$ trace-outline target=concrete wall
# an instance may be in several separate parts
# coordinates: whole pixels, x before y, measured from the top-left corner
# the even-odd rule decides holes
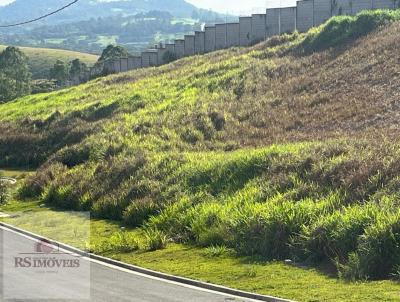
[[[215,41],[216,43],[215,36],[216,30],[215,26],[206,26],[205,29],[205,53],[215,51]]]
[[[142,58],[142,67],[145,68],[150,67],[150,53],[148,52],[142,52],[141,56]]]
[[[334,15],[354,15],[364,10],[371,9],[392,9],[400,7],[400,0],[297,0],[297,6],[267,9],[265,14],[254,14],[250,17],[239,17],[239,23],[218,24],[214,26],[206,26],[204,31],[196,31],[194,35],[185,35],[185,39],[181,39],[175,40],[175,43],[162,45],[162,43],[156,45],[154,49],[150,49],[144,52],[139,56],[106,61],[104,67],[97,69],[93,67],[90,70],[90,75],[94,77],[101,74],[103,70],[109,73],[117,73],[129,70],[165,64],[164,55],[167,51],[176,56],[177,59],[187,56],[209,52],[219,49],[236,46],[247,46],[253,43],[265,40],[267,37],[297,30],[303,32],[308,31],[311,27],[320,25]],[[78,81],[85,81],[89,79],[89,76],[85,76]]]
[[[205,52],[205,32],[200,31],[196,31],[195,34],[195,54],[204,54]]]
[[[149,50],[147,51],[142,53],[142,67],[144,68],[149,67],[153,67],[158,65],[158,57],[157,50]]]
[[[185,35],[184,40],[185,38],[185,53],[184,51],[185,56],[193,56],[195,53],[195,36],[193,35]]]
[[[168,63],[164,60],[164,56],[167,51],[168,50],[164,47],[162,46],[158,48],[157,49],[157,64],[158,66]]]
[[[175,56],[176,55],[175,50],[175,44],[173,43],[167,43],[166,42],[165,47],[167,51],[168,52]]]
[[[352,7],[351,0],[332,0],[332,16],[345,15],[352,15]],[[359,0],[355,0],[357,1]]]
[[[180,40],[175,40],[175,54],[177,59],[183,58],[185,54],[185,40],[179,39]]]
[[[264,14],[253,14],[252,17],[252,33],[251,35],[252,43],[259,42],[265,40],[265,39],[267,35],[267,31],[266,26],[267,28],[266,19],[266,15]]]
[[[239,18],[240,30],[239,36],[240,34],[240,46],[248,46],[250,45],[252,40],[251,39],[252,29],[251,31],[252,22],[252,18],[250,17],[241,17]]]
[[[314,0],[304,0],[302,1],[297,1],[297,9],[296,26],[298,31],[301,32],[305,32],[312,28],[314,19],[313,12]]]
[[[111,72],[115,73],[117,73],[121,72],[121,63],[119,59],[118,60],[114,60],[113,62],[113,66],[112,70],[114,70]]]
[[[280,34],[287,33],[293,33],[296,29],[296,7],[288,7],[284,8],[280,8]]]
[[[142,67],[142,60],[141,56],[135,56],[133,57],[129,57],[128,60],[128,69],[131,70],[138,69]]]
[[[240,46],[239,38],[240,36],[239,31],[240,33],[240,28],[239,23],[228,23],[227,26],[226,45],[228,48],[231,47]]]
[[[266,9],[266,36],[269,37],[276,35],[278,35],[280,31],[280,9],[278,8],[274,8],[270,9]]]
[[[314,0],[314,26],[317,26],[323,23],[330,18],[331,18],[332,14],[332,10],[331,3],[332,0]]]
[[[396,7],[394,0],[373,0],[373,9],[392,9]]]
[[[216,50],[223,49],[227,47],[227,24],[216,24],[215,26],[216,30],[215,35],[215,41],[216,39],[215,46]]]
[[[128,58],[121,58],[120,60],[121,72],[125,72],[129,70],[128,67]]]
[[[352,14],[357,14],[362,11],[364,10],[368,10],[372,9],[372,0],[358,0],[354,1],[354,0],[352,2]]]

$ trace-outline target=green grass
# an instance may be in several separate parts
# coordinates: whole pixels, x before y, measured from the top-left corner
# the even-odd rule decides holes
[[[18,215],[3,221],[50,238],[84,249],[88,249],[88,242],[82,238],[90,238],[90,244],[93,250],[102,255],[106,256],[132,264],[159,271],[258,293],[277,296],[304,302],[319,301],[338,301],[343,302],[358,301],[398,301],[400,294],[400,286],[397,282],[383,281],[348,283],[326,275],[317,268],[298,267],[286,265],[279,261],[266,262],[256,257],[238,257],[231,253],[210,253],[208,249],[178,244],[171,244],[165,249],[152,252],[146,252],[142,249],[134,252],[122,253],[114,244],[112,250],[102,250],[106,240],[112,242],[115,235],[121,233],[120,223],[104,220],[89,219],[80,213],[56,211],[46,207],[39,207],[39,202],[22,202],[12,201],[8,205],[0,207],[0,211]],[[143,247],[144,235],[137,230],[128,230],[123,232],[135,236]],[[90,237],[86,232],[90,228]]]
[[[78,58],[83,62],[90,66],[94,64],[97,60],[99,56],[90,54],[59,49],[42,48],[24,47],[17,47],[27,55],[31,72],[34,79],[43,78],[47,78],[49,70],[54,64],[58,60],[60,60],[67,63],[73,60]],[[4,50],[6,46],[0,44],[0,51]]]

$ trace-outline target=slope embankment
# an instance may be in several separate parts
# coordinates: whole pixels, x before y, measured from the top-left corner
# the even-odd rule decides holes
[[[176,242],[194,243],[202,246],[223,245],[235,249],[238,254],[260,255],[267,259],[294,259],[316,263],[331,261],[342,275],[349,278],[388,278],[394,276],[400,263],[399,235],[400,213],[397,206],[399,182],[398,123],[399,108],[398,103],[400,75],[398,57],[400,24],[395,22],[382,27],[378,26],[398,19],[398,12],[377,11],[354,17],[338,17],[304,35],[295,34],[276,37],[252,48],[226,50],[207,55],[184,59],[160,68],[135,71],[99,79],[80,86],[48,94],[29,96],[0,106],[0,165],[36,165],[40,170],[19,189],[22,197],[39,197],[46,203],[66,209],[89,210],[94,216],[122,220],[129,226],[144,227],[150,236],[166,236]],[[375,26],[364,28],[364,22],[378,19]],[[333,45],[327,42],[333,34],[337,42]]]

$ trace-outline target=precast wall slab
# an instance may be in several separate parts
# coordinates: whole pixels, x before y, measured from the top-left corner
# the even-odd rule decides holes
[[[228,23],[227,26],[226,45],[229,49],[229,47],[233,47],[240,46],[240,36],[239,31],[240,33],[240,28],[239,23]]]
[[[395,0],[373,0],[373,9],[394,9],[396,7],[396,3]]]
[[[332,10],[331,1],[334,1],[332,0],[314,0],[314,26],[318,26],[318,25],[322,24],[330,18],[332,17]]]
[[[266,9],[266,36],[269,37],[276,35],[279,35],[280,31],[280,10],[281,9],[277,8]]]
[[[280,34],[287,33],[292,33],[296,31],[296,7],[286,7],[280,9]]]
[[[216,50],[223,49],[227,47],[227,24],[216,24],[215,27],[216,28],[215,35],[215,46]]]
[[[185,41],[185,53],[184,51],[185,56],[193,56],[195,53],[195,36],[193,35],[185,35],[184,39]]]
[[[150,66],[155,67],[153,66],[158,66],[158,55],[157,51],[154,51],[150,52]]]
[[[298,1],[297,4],[296,28],[299,32],[307,32],[309,29],[313,27],[313,18],[314,20],[313,12],[314,0],[305,0],[301,1]]]
[[[140,56],[136,56],[134,57],[129,57],[128,60],[128,69],[131,70],[138,69],[142,67],[142,58]]]
[[[142,60],[142,67],[145,68],[150,67],[150,53],[148,52],[143,52],[141,56]]]
[[[252,17],[252,26],[251,37],[252,43],[260,42],[265,40],[267,36],[267,30],[266,15],[264,14],[253,14]]]
[[[364,10],[371,10],[373,7],[372,0],[353,0],[352,3],[352,14],[355,15]]]
[[[120,60],[121,72],[125,72],[129,70],[128,67],[128,58],[120,58]]]
[[[121,64],[120,59],[116,59],[118,60],[114,60],[113,63],[112,71],[113,73],[117,73],[121,72]]]
[[[216,30],[215,26],[206,26],[205,29],[205,53],[215,51],[216,47],[215,49],[216,38],[215,40],[216,34]]]
[[[239,28],[240,34],[239,32],[240,42],[240,46],[247,46],[251,45],[252,39],[251,41],[252,23],[252,18],[250,17],[240,17],[239,20],[239,24],[240,30]]]
[[[183,58],[185,54],[185,40],[175,40],[175,54],[177,59]]]
[[[332,0],[332,16],[348,15],[352,15],[352,0]],[[359,0],[355,0],[357,1]]]
[[[166,55],[167,49],[164,47],[159,47],[161,48],[157,48],[157,66],[162,65],[167,63],[164,59],[165,53]]]
[[[195,34],[195,54],[204,54],[205,52],[205,32],[200,31],[196,31]]]
[[[166,51],[171,55],[174,56],[176,56],[175,49],[175,44],[171,43],[166,43],[165,46]]]

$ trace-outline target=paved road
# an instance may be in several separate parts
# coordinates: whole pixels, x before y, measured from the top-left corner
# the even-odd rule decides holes
[[[48,250],[39,249],[47,253],[37,254],[37,247],[46,247],[45,243],[39,245],[29,238],[0,227],[0,278],[1,282],[0,301],[73,301],[94,301],[99,302],[104,301],[111,302],[115,301],[122,302],[126,301],[141,302],[200,302],[253,301],[221,294],[158,279],[104,265],[86,258],[81,258],[76,255],[60,253],[59,255],[54,253],[48,254]],[[79,268],[67,265],[60,268],[32,268],[32,258],[67,260],[79,260]],[[30,267],[25,267],[26,263],[19,260],[27,257],[31,260]],[[46,263],[51,267],[51,262]]]

